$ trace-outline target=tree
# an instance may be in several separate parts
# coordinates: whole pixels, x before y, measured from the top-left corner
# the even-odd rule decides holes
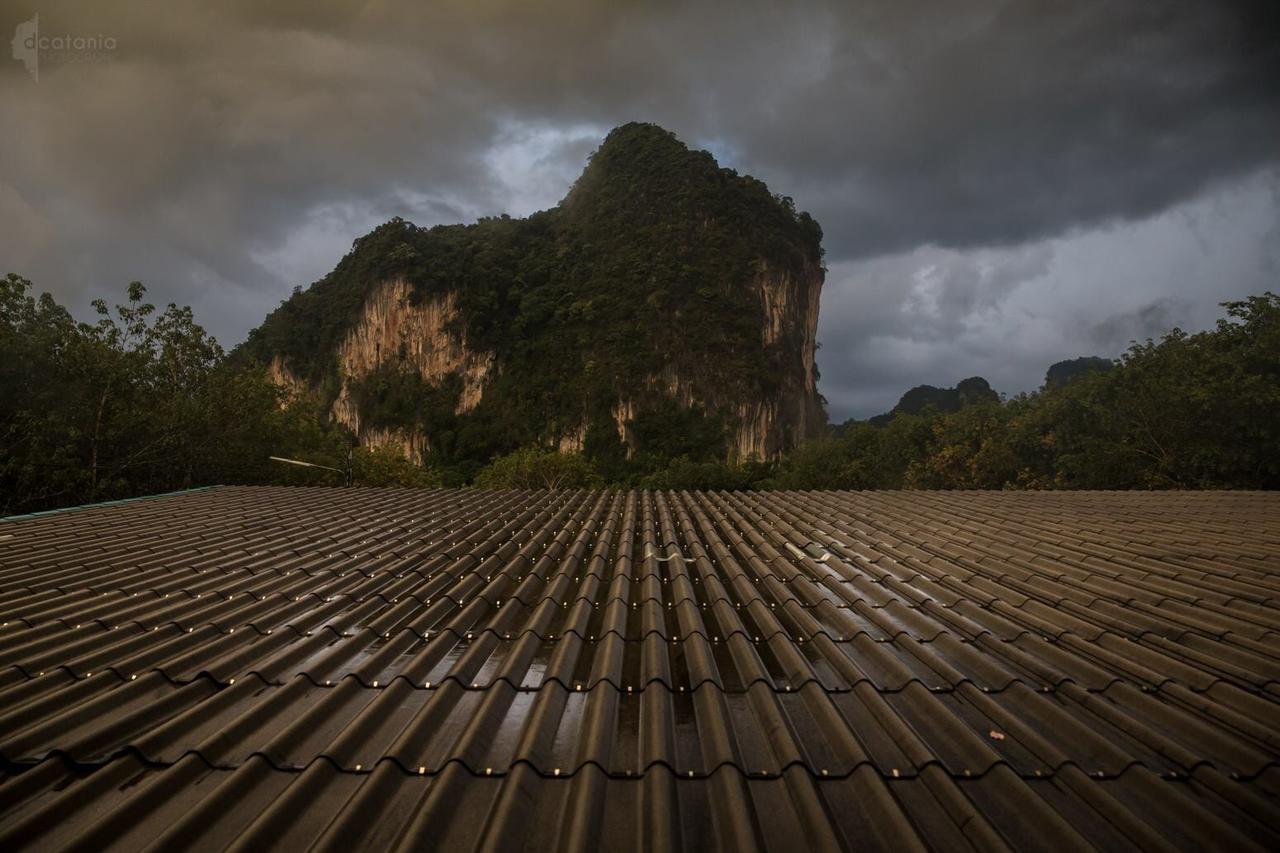
[[[716,490],[739,491],[753,488],[767,476],[772,466],[765,463],[751,462],[733,466],[723,462],[696,462],[684,456],[672,461],[665,467],[640,478],[638,485],[642,488],[658,490]]]
[[[907,481],[912,487],[951,489],[996,489],[1018,484],[1021,460],[1011,440],[1010,409],[997,403],[984,403],[963,408],[956,412],[937,417],[931,425],[931,436],[923,455],[909,464],[906,476]]]
[[[72,418],[81,389],[71,366],[71,350],[78,345],[79,328],[69,313],[45,293],[37,299],[30,295],[31,282],[11,273],[0,284],[0,512],[8,513],[68,504],[84,491],[84,470],[73,462],[79,434]]]
[[[1223,304],[1228,314],[1211,330],[1190,335],[1176,328],[1157,341],[1134,343],[1114,370],[1078,377],[1056,393],[1043,394],[1038,415],[1058,451],[1056,485],[1064,487],[1108,488],[1275,488],[1280,482],[1280,317],[1280,297],[1269,293]]]
[[[603,485],[598,474],[584,456],[574,453],[561,453],[536,447],[526,447],[494,460],[479,472],[475,479],[475,486],[482,488],[546,489],[589,488]]]
[[[30,281],[12,274],[0,282],[0,504],[2,513],[29,511],[216,483],[328,482],[311,471],[283,470],[268,461],[270,455],[296,456],[324,464],[341,465],[351,438],[344,431],[317,418],[312,400],[286,405],[259,365],[230,365],[218,343],[196,323],[190,309],[170,305],[161,313],[145,301],[145,288],[136,282],[129,286],[127,303],[111,309],[102,301],[95,302],[96,322],[79,324],[47,294],[32,298]]]
[[[1044,382],[1044,388],[1049,389],[1059,388],[1078,376],[1084,375],[1090,372],[1111,370],[1116,364],[1110,359],[1093,356],[1089,356],[1056,362],[1048,368]]]
[[[393,486],[427,488],[437,488],[443,485],[443,479],[439,472],[416,464],[391,447],[381,447],[373,449],[359,448],[353,453],[353,482],[359,486]]]

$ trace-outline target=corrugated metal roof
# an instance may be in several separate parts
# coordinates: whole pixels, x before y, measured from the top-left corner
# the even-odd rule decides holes
[[[219,488],[0,523],[0,846],[158,848],[724,849],[1276,848],[1280,832],[1280,496],[1260,493],[671,493]]]

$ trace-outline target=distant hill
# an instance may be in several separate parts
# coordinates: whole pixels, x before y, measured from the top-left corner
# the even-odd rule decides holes
[[[1111,370],[1116,364],[1110,359],[1093,356],[1086,356],[1073,359],[1060,361],[1050,366],[1045,377],[1044,386],[1047,390],[1061,387],[1074,378],[1091,372]]]
[[[397,218],[358,240],[332,273],[280,305],[250,337],[240,353],[268,363],[277,383],[316,397],[326,415],[349,427],[365,446],[393,446],[416,459],[481,460],[532,443],[585,452],[594,460],[649,455],[725,461],[773,457],[824,431],[826,418],[814,359],[819,300],[825,274],[819,224],[756,179],[719,167],[710,153],[688,149],[673,134],[655,125],[633,123],[612,130],[560,205],[519,220],[502,215],[472,224],[420,228]]]
[[[904,393],[897,404],[888,412],[868,419],[875,425],[882,425],[889,422],[899,413],[918,414],[928,406],[944,413],[955,412],[967,406],[985,402],[999,402],[999,395],[983,377],[971,377],[961,381],[953,388],[941,388],[927,384],[916,386]]]

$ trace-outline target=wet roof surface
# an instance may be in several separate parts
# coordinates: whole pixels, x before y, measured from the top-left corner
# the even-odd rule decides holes
[[[875,849],[1270,848],[1280,843],[1280,495],[1256,493],[679,493],[438,491],[226,487],[0,522],[0,846],[239,849]]]

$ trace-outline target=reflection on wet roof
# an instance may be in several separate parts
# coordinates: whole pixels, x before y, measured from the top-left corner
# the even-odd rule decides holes
[[[1280,497],[1259,493],[722,493],[434,491],[226,487],[0,522],[0,846],[147,847],[658,849],[1269,848],[1280,841]]]

